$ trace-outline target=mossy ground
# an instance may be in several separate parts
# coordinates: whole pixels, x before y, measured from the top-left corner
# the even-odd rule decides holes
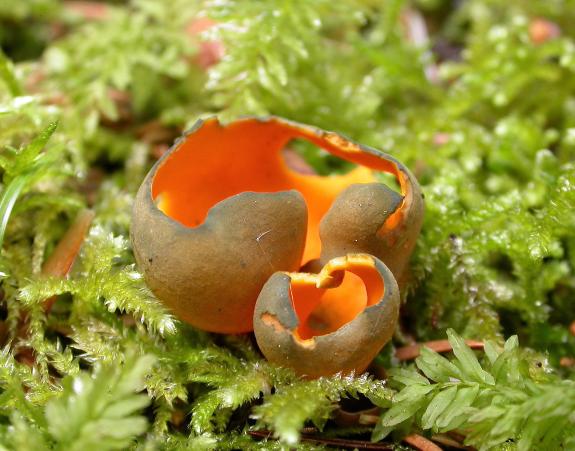
[[[343,446],[351,440],[399,440],[409,432],[430,436],[456,431],[478,448],[523,449],[569,449],[574,446],[575,304],[575,1],[471,0],[456,2],[444,0],[315,0],[257,1],[143,0],[96,2],[30,0],[0,2],[0,162],[2,181],[0,195],[1,277],[0,441],[7,449],[246,449],[326,446],[303,440],[302,429]],[[197,118],[216,114],[227,120],[246,114],[273,114],[338,132],[396,156],[416,173],[426,196],[426,219],[414,258],[400,332],[377,360],[394,374],[390,385],[368,376],[301,381],[288,371],[266,364],[249,337],[215,336],[192,329],[174,319],[148,291],[134,265],[128,237],[133,196],[150,165]],[[477,363],[451,333],[458,352],[450,362],[426,353],[414,366],[395,360],[393,348],[443,337],[449,327],[465,338],[493,341]],[[96,215],[75,265],[66,279],[41,271],[80,211],[89,206]],[[382,419],[343,429],[332,420],[340,400],[351,395],[383,407]],[[297,149],[321,175],[346,170],[343,164],[304,144]],[[49,311],[44,307],[47,299],[56,300]]]

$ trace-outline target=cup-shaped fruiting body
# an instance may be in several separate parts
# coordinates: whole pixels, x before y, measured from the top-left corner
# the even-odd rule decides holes
[[[299,266],[304,243],[307,216],[304,201],[299,193],[291,191],[272,194],[245,192],[222,201],[211,208],[206,219],[197,227],[186,227],[166,216],[141,189],[137,196],[131,233],[135,257],[149,287],[178,317],[203,330],[224,333],[243,333],[253,330],[252,320],[254,304],[263,285],[276,268],[295,269]]]
[[[226,333],[238,333],[253,330],[252,315],[257,296],[266,280],[276,271],[295,271],[310,262],[322,265],[331,258],[351,253],[370,253],[383,260],[399,278],[402,274],[420,228],[423,205],[417,182],[408,170],[393,158],[377,150],[355,144],[338,134],[274,117],[264,119],[244,118],[223,126],[216,118],[201,121],[155,164],[143,182],[135,200],[131,233],[135,257],[148,285],[156,295],[182,319],[204,330]],[[294,139],[307,140],[336,156],[357,164],[356,168],[343,175],[323,176],[299,173],[289,168],[281,152]],[[402,190],[399,194],[377,181],[376,171],[390,172],[395,176]]]
[[[399,306],[399,289],[391,272],[380,260],[370,254],[352,254],[330,260],[318,274],[277,272],[265,284],[258,298],[254,314],[254,330],[259,347],[268,360],[282,366],[294,369],[298,374],[311,378],[338,373],[363,372],[381,349],[391,338],[398,320]]]

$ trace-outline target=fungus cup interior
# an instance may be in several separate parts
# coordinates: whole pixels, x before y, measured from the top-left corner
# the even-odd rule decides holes
[[[402,192],[407,198],[409,187],[405,176],[394,162],[386,160],[335,134],[272,117],[268,119],[242,119],[224,126],[215,118],[202,122],[177,145],[158,166],[152,181],[152,196],[161,212],[188,227],[197,227],[203,223],[211,207],[222,200],[246,191],[270,193],[295,189],[303,195],[308,208],[308,229],[302,264],[319,257],[321,249],[319,233],[319,223],[339,193],[347,187],[356,183],[368,183],[376,181],[371,170],[378,170],[394,174],[400,183]],[[355,169],[343,175],[323,176],[298,173],[287,166],[281,151],[292,139],[305,139],[338,157],[357,164]],[[385,224],[396,224],[399,219],[389,217]],[[401,207],[396,213],[401,214]]]
[[[317,336],[325,335],[335,331],[345,324],[350,322],[367,307],[377,304],[383,298],[385,289],[383,280],[372,259],[365,256],[355,256],[354,258],[346,257],[338,258],[329,262],[319,274],[299,273],[290,273],[290,294],[293,306],[300,323],[294,332],[295,337],[301,340],[307,340]]]

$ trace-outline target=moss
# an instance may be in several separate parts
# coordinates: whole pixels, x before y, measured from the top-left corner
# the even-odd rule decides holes
[[[266,363],[247,338],[214,337],[174,321],[148,291],[135,267],[128,238],[131,203],[142,178],[158,156],[199,117],[216,114],[227,120],[250,114],[273,114],[341,133],[397,157],[417,176],[426,200],[426,217],[406,282],[408,291],[394,345],[443,337],[449,326],[467,338],[504,340],[510,333],[519,335],[524,363],[568,380],[574,377],[575,338],[571,333],[575,294],[575,76],[575,2],[556,2],[477,0],[453,1],[289,0],[273,6],[255,0],[214,2],[133,0],[91,4],[98,10],[70,10],[69,2],[36,0],[0,9],[0,44],[7,56],[0,61],[0,197],[17,201],[0,219],[6,231],[0,256],[2,364],[0,368],[0,442],[11,434],[19,439],[10,446],[30,449],[67,443],[73,437],[54,435],[44,417],[45,405],[59,397],[61,419],[71,415],[65,406],[75,389],[63,380],[83,372],[98,374],[97,364],[128,361],[129,352],[154,355],[159,359],[144,381],[153,405],[139,413],[148,419],[147,436],[139,419],[129,436],[137,446],[227,448],[255,446],[244,431],[250,427],[269,429],[289,444],[300,439],[298,433],[306,423],[330,431],[333,407],[345,394],[381,394],[379,382],[368,378],[331,378],[312,383]],[[81,209],[86,205],[95,209],[94,227],[67,279],[44,279],[40,270]],[[319,150],[307,148],[301,153],[320,174],[343,172],[348,169]],[[222,43],[227,57],[207,68],[199,62],[216,40]],[[43,146],[21,158],[50,123],[58,120],[58,128]],[[219,24],[199,35],[194,21],[206,15]],[[15,197],[10,183],[34,173]],[[50,314],[44,312],[44,299],[57,296]],[[428,35],[408,32],[424,21]],[[489,443],[474,435],[474,444]],[[123,373],[110,371],[119,381]],[[135,416],[127,407],[124,417]]]

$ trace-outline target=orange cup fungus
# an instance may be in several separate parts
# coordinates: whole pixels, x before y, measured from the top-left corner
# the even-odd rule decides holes
[[[214,118],[199,122],[160,159],[145,178],[135,199],[131,236],[136,259],[152,292],[182,319],[201,329],[222,333],[239,333],[252,331],[254,327],[254,308],[259,294],[258,311],[275,315],[283,328],[291,330],[296,343],[306,348],[316,335],[327,337],[313,321],[320,308],[330,334],[336,334],[368,311],[384,311],[396,319],[375,321],[370,327],[393,327],[397,318],[397,307],[375,308],[383,298],[385,306],[396,304],[397,291],[394,279],[402,280],[422,224],[423,200],[417,181],[403,165],[392,157],[377,150],[355,144],[340,135],[275,117],[265,118],[244,118],[223,126]],[[286,163],[281,151],[294,139],[304,139],[357,166],[348,174],[324,176],[295,172]],[[297,294],[297,300],[285,305],[293,309],[291,321],[284,324],[282,317],[267,308],[273,297],[269,292],[278,279],[291,278],[290,290],[309,294]],[[342,286],[319,295],[315,283],[325,284],[323,276],[341,262],[341,256],[348,266],[345,277],[332,279]],[[391,173],[397,179],[401,192],[397,193],[377,180],[376,171]],[[265,329],[278,324],[256,314],[256,335],[272,337]],[[369,330],[379,348],[392,332]],[[342,364],[346,368],[365,367],[363,359],[359,364]],[[309,274],[294,275],[301,268]],[[260,294],[265,283],[267,295]],[[261,346],[267,357],[267,346]]]
[[[351,254],[330,260],[318,274],[277,272],[264,285],[257,302],[254,315],[255,334],[260,349],[269,361],[292,368],[298,373],[310,378],[339,373],[363,372],[392,335],[398,318],[400,300],[398,286],[389,269],[377,258],[368,254]]]

